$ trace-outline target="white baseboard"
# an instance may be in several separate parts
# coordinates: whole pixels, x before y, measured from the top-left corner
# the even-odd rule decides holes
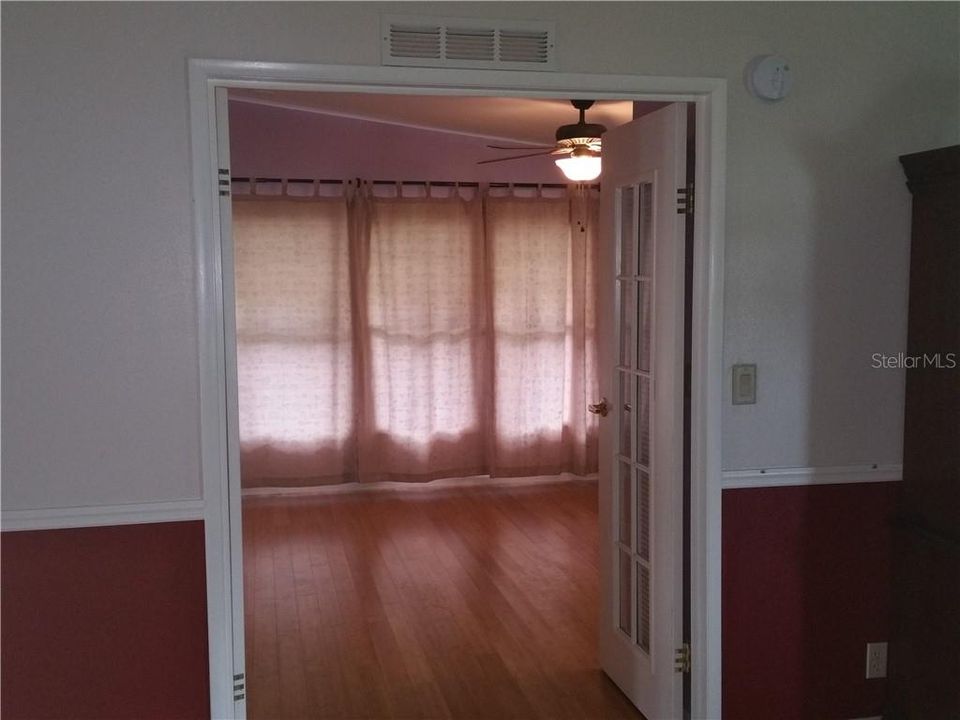
[[[0,516],[0,531],[14,531],[41,530],[181,521],[199,520],[203,518],[204,503],[201,499],[128,504],[41,509],[4,510]]]
[[[297,487],[263,487],[243,488],[242,497],[261,497],[383,491],[394,491],[427,492],[438,490],[472,487],[517,487],[576,481],[595,482],[597,478],[596,474],[581,476],[564,473],[559,475],[520,477],[491,478],[487,476],[476,476],[439,479],[426,482],[395,482],[347,483]]]
[[[889,482],[902,480],[902,464],[873,465],[863,465],[766,468],[722,471],[722,488],[727,489],[840,484]]]

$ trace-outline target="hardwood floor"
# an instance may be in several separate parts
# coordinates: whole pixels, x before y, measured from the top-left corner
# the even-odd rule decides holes
[[[540,485],[427,489],[337,491],[295,496],[248,497],[243,502],[248,701],[250,718],[636,718],[642,717],[598,668],[596,653],[598,593],[596,483],[587,481],[567,481]]]

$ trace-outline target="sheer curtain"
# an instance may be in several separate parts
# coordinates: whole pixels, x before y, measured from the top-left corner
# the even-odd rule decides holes
[[[235,253],[237,350],[242,478],[255,484],[296,485],[356,479],[355,364],[350,274],[348,206],[345,199],[319,199],[314,201],[272,200],[235,202],[233,230]]]
[[[498,475],[539,475],[566,471],[582,474],[597,471],[595,419],[585,409],[596,395],[593,279],[596,245],[597,203],[580,195],[563,199],[531,198],[489,198],[486,204],[486,231],[488,251],[493,360],[490,386],[494,403],[491,472]]]
[[[241,461],[244,486],[285,486],[379,480],[423,481],[436,478],[488,474],[496,476],[594,472],[597,464],[596,424],[585,408],[596,394],[593,291],[598,202],[585,190],[570,190],[558,198],[451,194],[447,197],[378,197],[363,187],[342,198],[245,200],[234,202]]]

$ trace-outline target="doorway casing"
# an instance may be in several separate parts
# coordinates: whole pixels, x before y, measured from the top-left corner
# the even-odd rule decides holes
[[[693,718],[713,719],[721,717],[721,447],[723,272],[726,123],[726,79],[486,70],[462,70],[204,60],[189,60],[189,92],[199,328],[198,342],[201,415],[201,464],[205,533],[211,717],[219,718],[245,717],[245,702],[234,689],[244,687],[243,616],[239,474],[230,471],[231,461],[227,408],[236,404],[236,387],[227,382],[227,342],[233,339],[224,319],[232,316],[233,298],[224,292],[223,241],[219,210],[218,169],[217,88],[236,87],[333,92],[499,96],[568,99],[572,97],[696,103],[696,193],[692,301],[691,478],[690,534],[691,560],[691,701]]]

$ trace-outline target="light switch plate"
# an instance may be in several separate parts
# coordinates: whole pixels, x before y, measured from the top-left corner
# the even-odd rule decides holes
[[[732,374],[733,384],[732,402],[734,405],[755,404],[756,400],[757,368],[756,364],[738,364],[733,366],[733,370]]]

